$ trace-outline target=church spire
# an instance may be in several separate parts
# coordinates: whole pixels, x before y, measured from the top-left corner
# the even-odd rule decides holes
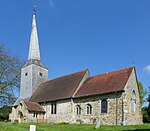
[[[30,39],[30,45],[29,49],[28,60],[32,60],[32,59],[36,60],[40,60],[40,52],[39,47],[38,36],[36,24],[36,15],[35,14],[36,12],[34,8],[33,12],[32,27]]]

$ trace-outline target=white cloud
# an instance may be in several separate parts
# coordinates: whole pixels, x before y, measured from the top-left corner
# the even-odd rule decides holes
[[[148,66],[145,66],[143,70],[147,72],[148,73],[150,73],[150,65],[146,65]]]

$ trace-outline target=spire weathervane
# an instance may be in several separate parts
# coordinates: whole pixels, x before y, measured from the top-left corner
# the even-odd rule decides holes
[[[36,15],[36,5],[34,5],[33,8],[33,14]]]

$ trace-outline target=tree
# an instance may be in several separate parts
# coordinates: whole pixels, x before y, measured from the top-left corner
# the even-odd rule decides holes
[[[140,102],[142,106],[146,101],[144,97],[145,97],[148,92],[144,89],[143,84],[140,82],[138,82],[138,85],[140,93]]]
[[[15,93],[14,92],[18,93],[20,85],[20,72],[22,65],[22,63],[17,56],[12,54],[6,50],[6,48],[2,45],[0,45],[0,107],[3,107],[5,105],[10,105],[14,103],[16,99]]]
[[[148,107],[150,108],[150,86],[149,88],[147,101],[149,103]]]
[[[149,89],[147,101],[149,103],[148,107],[144,107],[142,108],[143,122],[146,123],[150,123],[150,86]]]
[[[149,112],[148,112],[150,108],[145,106],[145,107],[142,108],[143,121],[145,123],[150,123],[150,116]]]
[[[147,100],[149,103],[147,112],[150,119],[150,86],[149,88],[148,96]]]

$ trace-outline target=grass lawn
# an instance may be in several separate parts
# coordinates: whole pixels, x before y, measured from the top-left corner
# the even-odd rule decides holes
[[[7,122],[6,123],[2,122],[0,122],[0,131],[29,131],[29,127],[31,124],[36,125],[36,129],[38,129],[35,131],[101,131],[105,130],[103,131],[120,130],[118,131],[123,130],[142,130],[140,131],[145,130],[150,131],[150,124],[137,125],[133,126],[108,126],[102,125],[101,128],[97,129],[96,130],[94,125],[84,125],[68,124],[58,124],[51,126],[49,124],[35,123],[26,123],[28,124],[24,123],[20,124]]]

